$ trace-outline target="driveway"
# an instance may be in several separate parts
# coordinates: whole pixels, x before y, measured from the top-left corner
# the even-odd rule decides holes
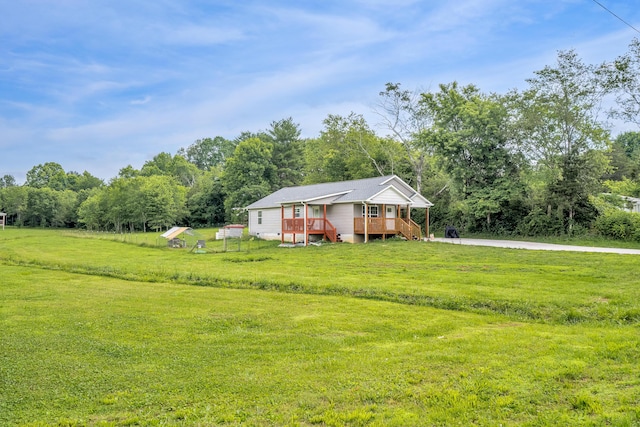
[[[601,247],[576,246],[542,243],[519,241],[484,239],[475,239],[461,238],[457,239],[447,238],[435,238],[429,240],[432,241],[446,243],[479,246],[486,246],[518,249],[541,250],[569,251],[580,252],[593,252],[608,253],[627,254],[640,255],[640,249],[609,248]]]

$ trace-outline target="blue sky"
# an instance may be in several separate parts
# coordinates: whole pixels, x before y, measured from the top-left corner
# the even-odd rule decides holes
[[[327,114],[362,113],[374,129],[377,121],[372,109],[385,82],[398,82],[408,89],[430,90],[446,82],[475,83],[482,91],[503,93],[512,88],[524,89],[534,71],[555,63],[557,50],[575,49],[586,62],[599,63],[625,53],[631,40],[640,35],[591,0],[470,0],[442,1],[384,0],[210,0],[19,0],[0,0],[0,176],[10,174],[23,183],[27,171],[36,165],[50,161],[60,163],[66,171],[88,172],[107,180],[117,175],[119,169],[130,164],[136,168],[162,151],[173,153],[201,138],[220,136],[231,139],[243,132],[267,129],[272,121],[290,117],[301,126],[303,137],[317,137]],[[603,5],[631,24],[640,29],[640,9],[635,1],[599,0]]]

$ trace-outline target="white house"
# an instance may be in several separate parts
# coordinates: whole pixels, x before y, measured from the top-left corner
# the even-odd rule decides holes
[[[400,235],[408,239],[418,239],[422,237],[421,227],[411,220],[411,210],[417,208],[426,208],[426,233],[429,234],[428,223],[430,202],[396,175],[363,179],[283,188],[246,207],[249,215],[249,234],[265,239],[307,243],[316,240],[324,239],[334,242],[366,242],[373,236],[383,238]]]
[[[627,196],[619,196],[622,198],[626,201],[627,201],[627,206],[626,204],[625,210],[629,212],[640,213],[640,198],[636,198]]]

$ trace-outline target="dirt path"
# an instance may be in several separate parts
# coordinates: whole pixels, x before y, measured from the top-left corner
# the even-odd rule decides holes
[[[472,239],[462,238],[458,239],[442,238],[435,238],[430,241],[457,244],[479,246],[486,246],[518,249],[539,250],[571,251],[580,252],[591,252],[610,253],[625,254],[640,255],[640,249],[609,248],[601,247],[576,246],[530,242],[520,241],[481,239]]]

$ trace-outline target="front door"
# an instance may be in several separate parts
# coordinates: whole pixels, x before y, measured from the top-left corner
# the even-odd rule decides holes
[[[386,230],[390,231],[395,229],[396,207],[394,206],[386,206],[385,211],[386,225],[385,223]]]

